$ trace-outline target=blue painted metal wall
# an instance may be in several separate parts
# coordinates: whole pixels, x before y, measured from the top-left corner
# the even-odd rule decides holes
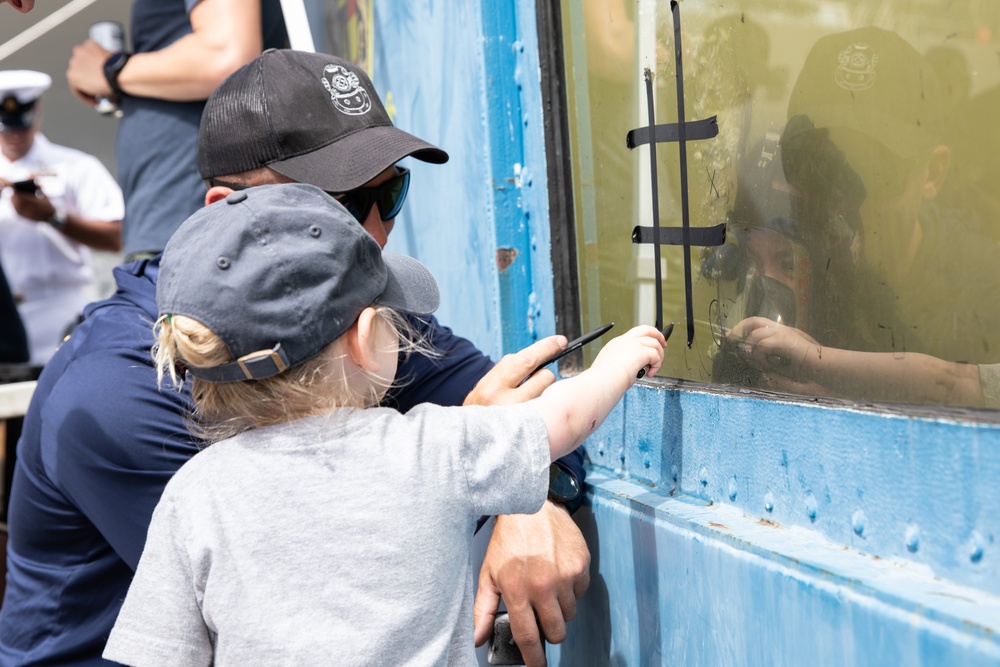
[[[1000,491],[1000,428],[957,413],[955,418],[903,416],[873,410],[722,394],[655,381],[636,387],[586,447],[592,469],[588,506],[577,515],[593,554],[592,584],[564,645],[550,648],[551,665],[888,665],[980,665],[1000,663]],[[451,2],[380,0],[375,3],[375,82],[401,126],[444,147],[453,157],[444,168],[415,163],[410,203],[394,231],[391,247],[426,261],[443,286],[442,320],[495,356],[555,331],[534,2]]]
[[[532,4],[507,2],[380,2],[375,3],[374,83],[387,101],[396,124],[448,150],[451,160],[442,167],[411,161],[413,177],[408,203],[399,219],[388,248],[418,257],[430,267],[446,292],[438,317],[497,358],[503,351],[522,348],[538,337],[554,333],[554,310],[547,210],[547,190],[534,9]]]

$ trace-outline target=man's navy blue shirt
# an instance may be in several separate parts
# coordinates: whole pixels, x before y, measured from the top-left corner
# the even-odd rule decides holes
[[[0,613],[0,664],[110,665],[100,657],[140,557],[154,507],[170,477],[198,450],[184,424],[191,405],[188,393],[157,387],[151,354],[158,258],[115,268],[118,289],[111,298],[87,306],[85,318],[43,370],[24,422],[10,500],[7,587]],[[443,352],[440,360],[412,355],[399,367],[398,378],[409,380],[386,401],[404,411],[422,402],[458,406],[493,363],[474,346],[432,320],[422,325],[431,342]],[[559,462],[583,480],[582,453],[578,450]]]

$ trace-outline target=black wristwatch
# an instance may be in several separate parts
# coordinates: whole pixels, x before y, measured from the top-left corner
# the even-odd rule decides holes
[[[104,74],[107,81],[115,96],[121,99],[123,92],[118,83],[119,76],[132,54],[125,52],[117,52],[110,55],[103,65]]]
[[[66,226],[68,219],[67,213],[55,209],[53,214],[45,221],[55,229],[61,231]]]
[[[556,463],[551,463],[549,471],[549,484],[548,499],[561,504],[567,505],[572,503],[580,496],[580,486],[576,477],[562,468]]]

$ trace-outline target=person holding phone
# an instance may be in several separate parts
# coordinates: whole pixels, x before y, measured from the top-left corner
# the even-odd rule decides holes
[[[28,338],[31,364],[42,365],[49,359],[86,304],[95,296],[92,289],[93,275],[89,248],[115,252],[121,249],[121,220],[124,213],[121,189],[98,159],[78,150],[54,144],[41,133],[41,96],[51,85],[51,77],[41,72],[26,70],[0,71],[0,238],[0,259]]]

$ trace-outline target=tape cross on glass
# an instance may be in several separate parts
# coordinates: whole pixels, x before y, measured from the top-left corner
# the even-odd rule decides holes
[[[662,297],[662,285],[660,263],[660,245],[683,245],[687,333],[687,346],[691,347],[694,336],[694,324],[692,291],[691,246],[719,246],[725,242],[725,223],[708,228],[691,229],[689,218],[686,148],[686,141],[709,139],[717,136],[719,131],[716,116],[697,121],[685,122],[684,110],[683,77],[679,8],[678,1],[672,0],[671,5],[674,30],[674,44],[677,92],[678,123],[656,125],[655,120],[652,79],[652,72],[647,67],[644,72],[649,123],[647,127],[634,129],[627,133],[626,144],[629,149],[645,144],[649,145],[653,227],[636,226],[632,233],[632,243],[651,243],[654,247],[654,265],[656,308],[656,329],[663,330]],[[661,228],[659,224],[658,192],[656,162],[656,143],[677,142],[679,149],[682,228]]]

